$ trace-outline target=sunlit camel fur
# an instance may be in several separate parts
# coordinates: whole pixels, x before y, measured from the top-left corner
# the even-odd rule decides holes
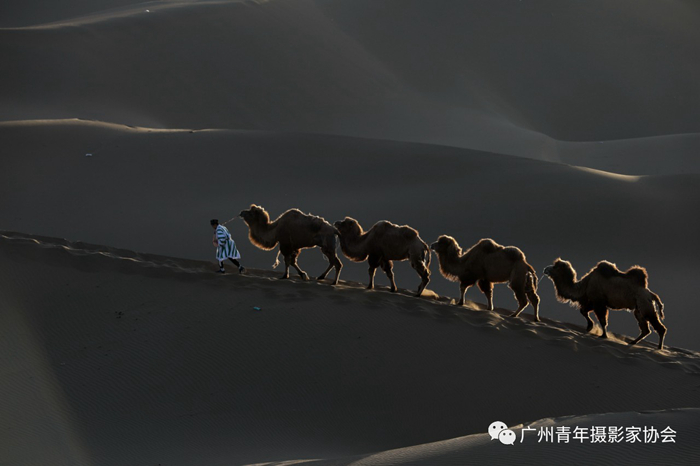
[[[512,316],[517,317],[530,302],[534,309],[534,321],[539,322],[539,304],[540,300],[537,294],[537,278],[534,268],[527,263],[525,255],[516,247],[511,246],[505,247],[490,239],[482,239],[464,253],[455,239],[449,236],[444,235],[439,237],[437,241],[429,247],[437,253],[441,274],[450,281],[460,281],[460,298],[458,305],[463,306],[467,289],[476,283],[487,299],[489,310],[493,310],[493,283],[507,283],[513,292],[518,303],[518,308]]]
[[[337,242],[336,238],[337,232],[333,226],[321,217],[305,214],[297,209],[290,209],[271,222],[269,215],[261,206],[251,205],[249,209],[240,212],[240,216],[249,227],[249,240],[257,247],[264,250],[272,250],[279,242],[279,254],[283,255],[285,263],[285,272],[281,278],[286,280],[289,276],[289,267],[293,266],[304,280],[308,280],[308,275],[297,265],[297,259],[302,249],[316,247],[320,247],[329,262],[328,268],[319,276],[317,280],[323,280],[334,266],[336,271],[334,285],[338,284],[340,272],[343,266],[336,254]]]
[[[421,276],[421,282],[418,288],[416,296],[420,296],[430,281],[430,252],[427,245],[420,237],[416,230],[407,226],[399,226],[387,221],[379,221],[368,231],[364,232],[358,221],[347,216],[344,220],[335,222],[334,225],[339,232],[341,249],[346,257],[355,262],[361,262],[367,260],[369,265],[369,280],[368,289],[374,289],[374,278],[376,269],[380,267],[384,270],[391,283],[391,292],[397,291],[393,270],[393,261],[409,260],[412,267]]]
[[[651,333],[650,323],[659,335],[659,349],[663,349],[663,342],[667,329],[660,320],[664,318],[663,305],[658,295],[649,290],[647,283],[648,275],[644,268],[635,266],[623,273],[615,265],[606,261],[601,261],[578,282],[575,270],[569,262],[557,258],[554,264],[545,268],[544,272],[554,283],[558,300],[579,306],[581,314],[587,319],[587,332],[591,331],[594,324],[588,313],[594,311],[602,328],[602,338],[607,338],[608,309],[619,310],[631,310],[638,322],[641,333],[630,345],[636,344]],[[658,304],[658,315],[654,304]]]

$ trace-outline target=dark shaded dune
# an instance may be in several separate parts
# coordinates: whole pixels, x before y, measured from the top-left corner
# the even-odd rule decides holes
[[[32,26],[80,17],[93,13],[122,7],[148,3],[155,3],[136,0],[23,0],[21,1],[10,1],[0,2],[0,28]]]
[[[597,414],[544,419],[512,427],[518,439],[512,447],[502,444],[485,433],[400,449],[346,458],[265,463],[260,463],[255,466],[285,466],[298,465],[321,466],[409,466],[460,466],[490,464],[495,461],[505,465],[568,463],[574,458],[577,465],[614,466],[622,464],[644,465],[651,464],[694,465],[700,461],[700,449],[694,440],[700,433],[700,409],[690,409]],[[539,429],[567,427],[573,432],[576,428],[583,428],[590,432],[593,426],[633,426],[655,428],[658,432],[669,427],[676,432],[675,441],[663,443],[661,436],[652,443],[646,443],[643,432],[640,436],[641,441],[634,443],[607,443],[591,444],[590,440],[567,442],[537,442]],[[522,427],[534,428],[535,432],[527,430],[523,440]]]
[[[327,131],[330,125],[344,123],[343,115],[360,111],[370,113],[397,84],[393,76],[341,34],[333,34],[331,25],[308,4],[293,5],[288,2],[273,2],[264,5],[237,2],[157,9],[152,15],[139,10],[128,16],[50,28],[2,31],[6,65],[13,72],[4,78],[3,97],[10,105],[3,107],[3,119],[13,119],[13,113],[23,118],[77,116],[142,125],[190,128],[244,128],[248,129],[305,127],[309,129],[324,120],[329,122],[318,126]],[[12,46],[21,43],[21,49]]]
[[[0,215],[5,229],[62,237],[167,255],[212,261],[209,218],[229,219],[253,202],[264,206],[273,217],[294,206],[332,221],[352,216],[366,226],[383,219],[415,227],[427,243],[446,233],[456,238],[465,248],[485,237],[521,248],[538,273],[558,256],[568,259],[581,274],[605,258],[624,270],[637,263],[648,269],[650,286],[666,304],[668,344],[698,349],[696,334],[698,314],[693,311],[692,285],[699,279],[696,264],[700,226],[694,212],[700,210],[698,175],[626,177],[593,170],[457,148],[320,135],[230,131],[160,131],[75,121],[0,125],[0,135],[10,155],[0,173]],[[249,267],[269,268],[276,255],[250,246],[243,223],[238,219],[229,225]],[[540,283],[543,316],[580,324],[583,320],[575,310],[555,302],[552,285],[546,279]],[[611,314],[611,330],[631,336],[639,333],[633,317],[626,312]],[[318,250],[301,253],[300,265],[314,277],[327,266]],[[430,288],[443,295],[457,296],[458,286],[439,277],[435,260]],[[396,265],[397,283],[402,288],[418,287],[415,274],[406,263]],[[341,278],[365,282],[367,265],[345,263]],[[496,286],[495,305],[509,308],[516,305],[508,288]],[[471,289],[466,297],[483,303],[483,295]],[[376,285],[384,287],[387,279],[379,273]]]
[[[698,464],[700,345],[695,295],[700,254],[700,82],[700,4],[692,0],[489,1],[467,0],[235,0],[229,1],[31,0],[0,3],[0,463],[30,466],[225,465],[267,462],[337,465],[592,464]],[[584,333],[579,312],[556,301],[550,280],[539,281],[541,323],[534,323],[530,306],[520,319],[509,317],[517,305],[506,285],[495,286],[495,311],[484,311],[485,297],[473,287],[463,308],[451,305],[459,287],[441,277],[433,255],[432,280],[422,299],[410,296],[420,280],[406,262],[394,264],[399,293],[389,293],[385,275],[377,273],[376,291],[366,291],[367,265],[345,260],[339,287],[316,281],[277,280],[282,271],[269,269],[276,253],[253,247],[237,212],[253,203],[264,206],[273,218],[293,206],[332,222],[350,215],[367,227],[382,219],[415,227],[427,243],[447,233],[467,248],[486,236],[521,249],[538,274],[558,256],[570,261],[581,276],[603,258],[626,270],[637,263],[647,269],[649,286],[665,302],[666,348],[658,352],[656,333],[632,348],[627,345],[640,331],[630,313],[611,312],[609,341]],[[667,445],[501,446],[480,435],[495,418],[512,425],[669,425],[678,431],[680,441],[667,451]],[[215,274],[209,218],[228,222],[249,274]],[[301,253],[299,263],[313,278],[328,266],[317,249]]]
[[[697,131],[699,92],[696,77],[700,71],[700,64],[694,59],[700,52],[700,6],[694,1],[659,2],[651,0],[630,0],[571,2],[548,0],[535,2],[498,0],[489,2],[440,0],[428,3],[418,0],[392,0],[383,2],[331,0],[317,3],[351,36],[357,39],[386,65],[422,93],[450,104],[493,111],[519,126],[531,129],[561,140],[588,140],[617,139]]]
[[[552,321],[535,324],[505,318],[502,312],[460,311],[439,302],[365,290],[358,284],[346,283],[336,288],[311,282],[278,281],[254,269],[251,276],[208,274],[200,262],[21,234],[0,234],[0,278],[4,287],[0,297],[0,369],[1,457],[10,464],[45,465],[205,464],[214,466],[300,458],[333,458],[377,452],[483,432],[495,416],[509,425],[571,413],[654,410],[697,407],[698,354],[673,348],[661,355],[645,344],[631,350],[616,342],[602,342]],[[671,416],[670,422],[680,434],[694,432]],[[441,447],[429,449],[439,458]]]
[[[131,13],[70,22],[60,27],[0,30],[0,51],[3,55],[0,120],[76,117],[155,127],[229,128],[317,132],[456,145],[541,158],[552,151],[552,141],[542,134],[564,140],[599,140],[697,132],[698,87],[698,7],[690,2],[607,1],[583,2],[493,2],[337,1],[275,0],[267,2],[158,3],[149,14],[139,7]]]
[[[663,175],[687,173],[700,173],[700,158],[696,155],[700,153],[700,133],[687,134],[602,142],[577,143],[558,141],[554,144],[551,151],[543,151],[543,160],[558,161],[572,165],[585,166],[613,172],[634,175],[652,174],[657,175]]]

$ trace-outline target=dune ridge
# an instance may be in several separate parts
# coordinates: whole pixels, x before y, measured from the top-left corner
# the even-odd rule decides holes
[[[144,463],[183,465],[195,462],[215,465],[256,463],[299,458],[344,458],[483,432],[495,416],[513,426],[546,416],[556,418],[577,413],[661,410],[697,407],[698,353],[677,348],[658,353],[646,343],[637,348],[579,335],[575,327],[548,320],[541,324],[506,317],[504,312],[454,308],[445,300],[417,299],[408,295],[364,290],[362,284],[343,281],[337,288],[324,283],[276,280],[277,273],[253,269],[250,276],[214,274],[211,264],[6,231],[0,235],[0,277],[6,290],[0,297],[3,341],[11,347],[0,360],[2,412],[0,445],[7,458],[22,458],[22,464],[114,465]],[[13,355],[18,349],[43,355],[44,365],[19,365]],[[34,441],[51,446],[58,433],[73,438],[74,448],[30,449]],[[16,414],[57,410],[63,415],[45,420],[40,430],[32,426],[33,417]],[[40,378],[63,400],[60,409],[50,397],[35,395]],[[438,459],[446,450],[440,445],[428,448]],[[392,461],[415,454],[409,450],[408,455],[388,453]],[[21,319],[26,330],[18,333],[15,319]],[[680,433],[697,424],[682,422]],[[693,458],[694,449],[675,451]]]
[[[0,464],[29,466],[207,465],[444,466],[496,464],[700,464],[700,320],[694,291],[700,278],[700,127],[700,3],[695,0],[489,0],[22,0],[0,4]],[[431,281],[419,299],[413,296],[419,280],[407,262],[394,262],[397,293],[390,293],[386,275],[378,272],[374,290],[367,290],[367,263],[354,263],[337,251],[344,266],[337,286],[313,279],[328,266],[318,248],[302,251],[298,264],[313,280],[280,280],[274,254],[256,247],[239,212],[253,204],[263,206],[273,219],[292,207],[332,222],[351,216],[367,229],[380,220],[413,227],[427,244],[449,234],[466,249],[484,238],[520,248],[538,276],[540,322],[534,323],[531,305],[516,319],[513,293],[504,283],[494,286],[494,312],[477,286],[467,291],[465,307],[455,305],[459,285],[441,277],[437,260],[431,260]],[[597,326],[587,335],[580,311],[557,300],[552,282],[541,273],[558,258],[570,261],[580,277],[603,259],[624,270],[639,264],[647,269],[649,287],[665,303],[666,348],[657,351],[657,333],[630,347],[640,328],[630,312],[610,312],[607,341]],[[536,429],[603,426],[673,428],[677,443],[537,443]],[[216,273],[211,218],[226,222],[248,273],[226,264],[227,274]],[[485,433],[497,419],[528,441],[507,447]]]
[[[521,248],[538,272],[559,256],[570,261],[581,274],[604,258],[624,268],[640,263],[650,271],[650,286],[667,305],[668,344],[699,350],[693,330],[699,315],[685,310],[693,306],[687,291],[698,275],[692,258],[697,256],[699,224],[690,213],[700,208],[696,173],[631,177],[619,176],[559,164],[452,147],[315,134],[219,130],[158,130],[75,120],[0,124],[0,134],[9,155],[0,174],[0,213],[4,219],[2,229],[83,240],[90,243],[192,259],[211,258],[209,218],[229,219],[253,203],[264,206],[274,217],[293,206],[335,222],[350,214],[366,226],[383,219],[415,227],[427,242],[447,233],[468,246],[485,237]],[[244,224],[237,218],[229,226],[248,267],[264,269],[274,262],[274,255],[250,246]],[[545,279],[540,285],[545,317],[580,324],[582,320],[576,311],[555,301],[552,285]],[[639,332],[633,318],[624,312],[611,314],[611,331],[632,336]],[[320,255],[310,250],[301,254],[300,265],[312,275],[326,266]],[[457,286],[441,278],[434,265],[431,286],[439,295],[456,296]],[[366,265],[346,263],[341,278],[362,283],[366,278]],[[398,263],[395,270],[399,287],[418,286],[409,267]],[[495,304],[509,308],[514,302],[506,286],[495,287]],[[466,298],[484,301],[478,290],[470,290]],[[216,175],[222,166],[232,171],[227,177]],[[378,276],[378,286],[385,286],[384,277]],[[358,173],[355,167],[372,167]]]
[[[71,15],[64,18],[49,19],[44,22],[19,26],[0,27],[0,29],[9,31],[20,30],[50,29],[76,26],[121,19],[141,14],[160,11],[167,9],[217,5],[229,3],[242,3],[248,1],[255,3],[264,3],[265,0],[258,2],[254,0],[160,0],[152,1],[116,0],[112,3],[122,3],[122,5],[109,8],[103,8],[109,5],[102,5],[91,11],[87,9],[80,11],[76,11]]]
[[[632,339],[610,333],[611,341],[600,340],[596,335],[582,335],[582,327],[546,319],[541,323],[531,322],[532,312],[524,312],[521,319],[511,319],[509,310],[498,308],[492,312],[484,310],[484,306],[470,301],[465,308],[453,308],[454,299],[437,295],[428,289],[420,302],[451,305],[448,309],[423,307],[429,317],[457,319],[473,327],[496,331],[509,330],[545,340],[555,345],[569,348],[578,351],[585,348],[623,359],[633,359],[638,358],[656,362],[666,367],[680,369],[687,373],[700,375],[700,352],[670,346],[659,352],[649,341],[640,342],[639,346],[629,347],[624,344]],[[190,260],[144,253],[47,237],[0,231],[0,239],[4,242],[58,252],[65,260],[76,258],[78,263],[85,265],[84,259],[105,258],[119,262],[125,261],[136,266],[144,275],[177,277],[181,274],[194,274],[193,279],[213,279],[212,272],[215,268],[212,262]],[[277,280],[277,272],[263,269],[250,269],[243,279]],[[391,304],[388,299],[382,300],[387,307],[399,309],[406,304],[405,297],[412,297],[412,290],[402,289],[397,302]],[[362,293],[365,287],[362,283],[341,280],[341,287]],[[45,260],[41,253],[34,256],[30,250],[27,258]],[[330,285],[328,279],[318,284]],[[295,279],[301,287],[305,282]],[[125,264],[124,269],[132,270]]]
[[[368,2],[345,1],[275,0],[264,2],[157,2],[127,7],[139,14],[100,13],[89,21],[76,19],[48,27],[0,29],[0,49],[7,58],[0,97],[7,103],[0,112],[1,120],[80,117],[142,126],[244,129],[309,132],[443,144],[544,159],[582,159],[582,151],[593,151],[595,161],[619,154],[615,171],[629,162],[638,175],[665,168],[659,159],[671,152],[690,163],[698,147],[697,137],[669,136],[696,133],[697,112],[691,96],[698,95],[696,82],[687,77],[696,75],[698,9],[692,2],[677,1],[660,10],[657,2],[619,0],[562,6],[559,2],[504,2],[503,8],[493,9],[479,2],[439,2],[434,7],[415,1],[388,2],[381,9]],[[654,144],[624,142],[607,149],[563,141],[617,141],[660,136]],[[437,24],[454,26],[455,33],[447,37]],[[596,33],[586,30],[585,24],[596,24]],[[643,160],[636,161],[635,151],[645,152]]]
[[[526,156],[541,161],[584,167],[626,176],[693,174],[700,174],[700,161],[694,156],[700,147],[700,133],[688,133],[630,139],[589,142],[570,142],[553,140],[531,153],[506,149],[502,152],[494,152],[504,155]],[[249,130],[233,128],[166,128],[150,126],[137,126],[105,121],[77,118],[60,118],[54,119],[9,120],[0,121],[0,125],[8,128],[19,127],[39,129],[48,126],[81,126],[97,128],[101,127],[119,131],[172,132],[206,132],[237,131],[264,132],[264,130]],[[466,148],[470,149],[492,151],[499,149],[494,146],[475,144]],[[461,147],[455,144],[430,144],[436,146]],[[398,142],[402,140],[382,137],[377,139]],[[323,134],[318,132],[306,132],[305,134]]]
[[[668,464],[691,465],[700,460],[700,450],[692,439],[700,434],[700,410],[696,408],[642,412],[610,413],[542,419],[523,425],[508,427],[515,432],[518,440],[512,448],[494,440],[486,433],[394,450],[346,458],[319,460],[308,459],[261,463],[248,466],[284,466],[300,464],[304,465],[347,466],[420,465],[429,464],[437,466],[454,465],[478,465],[496,461],[508,464],[540,464],[544,462],[568,462],[575,457],[577,464],[615,465],[624,464]],[[636,444],[624,443],[590,445],[586,442],[539,444],[536,432],[527,431],[526,438],[521,435],[523,427],[534,428],[565,427],[572,429],[579,427],[589,429],[593,426],[626,426],[672,428],[677,432],[676,443],[658,444]]]

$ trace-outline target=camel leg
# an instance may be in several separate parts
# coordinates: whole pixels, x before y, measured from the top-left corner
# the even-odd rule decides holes
[[[333,236],[331,240],[327,239],[318,244],[321,248],[322,252],[328,260],[329,264],[328,268],[317,278],[317,280],[324,280],[332,268],[336,269],[335,279],[331,285],[338,285],[340,273],[343,266],[336,253],[337,243],[335,236]]]
[[[388,278],[391,286],[390,291],[395,292],[397,291],[397,287],[395,283],[393,271],[393,262],[389,260],[390,261],[382,261],[381,266]]]
[[[534,313],[533,322],[540,322],[539,313],[539,307],[540,299],[537,293],[536,286],[536,276],[531,273],[526,274],[526,278],[524,286],[524,290],[528,300],[534,309]]]
[[[600,338],[608,339],[607,331],[608,317],[608,312],[607,307],[603,306],[597,306],[594,311],[602,328],[602,334]]]
[[[336,270],[335,278],[333,284],[334,285],[338,285],[340,273],[343,267],[342,263],[337,256],[337,255],[334,250],[331,256],[330,254],[329,259],[334,266]]]
[[[645,336],[650,333],[648,329],[650,323],[659,336],[659,349],[663,349],[663,343],[667,329],[663,323],[662,323],[654,305],[654,301],[660,302],[657,295],[652,293],[652,300],[638,298],[637,303],[637,307],[634,312],[635,316],[640,323],[640,329],[641,327],[641,320],[645,321],[647,330]],[[641,335],[634,343],[635,343],[644,337]]]
[[[374,280],[376,269],[379,265],[379,261],[377,257],[371,256],[368,258],[369,270],[369,283],[367,287],[368,290],[374,289]]]
[[[279,278],[282,279],[288,279],[289,277],[289,269],[291,261],[291,253],[287,251],[282,252],[283,255],[285,264],[285,269],[283,275]]]
[[[327,275],[334,266],[334,264],[330,263],[329,265],[323,273],[317,277],[317,280],[320,281],[325,279]]]
[[[580,307],[580,312],[586,320],[587,322],[586,334],[587,333],[591,332],[592,328],[593,328],[594,324],[593,320],[590,317],[590,313],[592,309],[590,309],[586,307]]]
[[[374,289],[374,278],[376,270],[376,267],[371,267],[370,265],[368,275],[369,273],[369,283],[366,289],[370,290]]]
[[[412,267],[414,268],[421,278],[421,282],[419,285],[416,295],[416,297],[420,297],[422,293],[430,282],[430,272],[422,259],[412,261]]]
[[[343,267],[334,250],[321,249],[324,255],[325,255],[329,263],[329,265],[325,271],[316,279],[319,281],[324,280],[332,268],[336,268],[336,274],[334,282],[332,284],[337,286],[339,279],[340,271]]]
[[[457,305],[460,306],[464,306],[465,296],[468,289],[473,283],[465,282],[461,282],[460,285],[460,299]]]
[[[540,322],[539,313],[539,307],[540,299],[535,290],[527,290],[526,293],[529,301],[534,309],[534,322]]]
[[[640,334],[636,339],[629,343],[630,346],[635,345],[640,341],[647,337],[651,332],[649,326],[649,322],[647,321],[639,310],[635,310],[633,313],[638,322],[640,330]]]
[[[528,300],[527,295],[525,290],[526,284],[524,281],[515,281],[511,280],[508,285],[511,290],[513,291],[515,298],[518,303],[518,307],[516,311],[512,314],[512,317],[517,317],[521,314],[524,309],[528,304]]]
[[[512,315],[512,317],[518,317],[522,312],[528,304],[528,299],[525,292],[522,290],[514,291],[515,297],[518,302],[518,308]]]
[[[658,316],[654,310],[654,313],[650,320],[652,326],[659,336],[659,344],[658,349],[663,349],[663,344],[665,336],[667,329],[660,320]]]
[[[653,321],[652,324],[654,328],[659,335],[659,344],[658,349],[663,349],[664,340],[667,329],[661,322],[660,323],[659,321],[657,326]]]
[[[493,283],[485,280],[478,280],[477,284],[479,288],[485,296],[487,300],[487,308],[490,312],[494,310],[493,301]]]
[[[299,254],[299,250],[295,250],[291,255],[291,263],[290,265],[294,267],[297,271],[300,277],[304,280],[309,280],[308,274],[301,269],[300,268],[297,263],[297,258]]]
[[[324,280],[330,271],[334,266],[335,264],[328,252],[322,248],[322,252],[326,258],[328,260],[329,264],[325,271],[320,275],[317,278],[318,281]]]

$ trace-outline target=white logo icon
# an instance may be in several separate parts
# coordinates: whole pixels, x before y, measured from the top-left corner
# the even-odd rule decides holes
[[[502,444],[507,445],[514,445],[515,440],[516,438],[516,434],[511,430],[507,429],[500,431],[498,438],[500,440]]]
[[[499,435],[502,431],[507,429],[507,425],[504,423],[500,421],[496,421],[491,423],[488,429],[488,432],[491,437],[491,440],[498,439],[499,439]]]

